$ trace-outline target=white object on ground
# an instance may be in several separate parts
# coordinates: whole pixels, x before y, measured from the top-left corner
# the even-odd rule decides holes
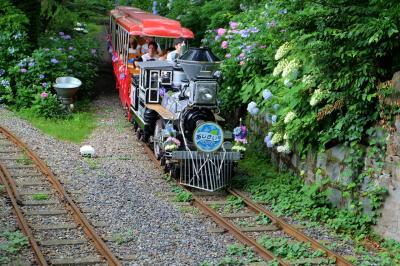
[[[88,145],[85,145],[80,148],[80,154],[83,156],[87,156],[94,157],[95,153],[94,148],[92,146]]]

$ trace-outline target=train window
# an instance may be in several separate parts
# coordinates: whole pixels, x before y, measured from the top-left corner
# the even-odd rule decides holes
[[[157,88],[158,90],[159,85],[158,81],[159,75],[159,71],[157,70],[155,71],[150,71],[150,82],[149,87],[152,88]]]
[[[172,81],[172,71],[161,71],[161,84],[166,85],[171,85]]]

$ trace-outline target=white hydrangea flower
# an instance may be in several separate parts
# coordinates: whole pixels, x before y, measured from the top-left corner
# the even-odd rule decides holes
[[[283,140],[282,134],[278,133],[276,133],[272,136],[271,141],[271,143],[274,145],[278,143]]]
[[[291,150],[290,149],[289,143],[287,142],[286,141],[284,145],[277,146],[277,152],[287,154],[289,154]]]
[[[284,85],[287,87],[289,87],[289,88],[293,86],[293,84],[289,79],[285,79],[284,81]]]
[[[285,56],[290,50],[291,47],[289,42],[286,42],[280,46],[277,51],[275,55],[275,60],[279,60]]]
[[[298,69],[300,68],[300,63],[297,59],[293,59],[286,64],[282,72],[282,78],[286,79],[290,79],[292,80],[297,78],[299,71]]]
[[[283,137],[284,140],[288,140],[289,138],[289,136],[286,132]]]
[[[309,87],[315,86],[315,80],[313,76],[309,75],[305,75],[304,77],[303,75],[302,82],[302,83],[306,84],[307,86],[311,86]]]
[[[287,59],[284,59],[280,61],[279,62],[275,68],[274,68],[273,72],[273,76],[275,77],[279,76],[282,72],[283,70],[289,62]]]
[[[296,114],[292,111],[291,111],[287,113],[284,119],[284,123],[287,124],[291,122],[296,116]]]
[[[317,89],[317,91],[316,89],[311,97],[310,102],[311,107],[316,105],[324,99],[326,95],[326,92],[321,89]]]

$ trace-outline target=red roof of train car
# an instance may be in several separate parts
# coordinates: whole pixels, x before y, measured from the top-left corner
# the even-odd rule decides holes
[[[176,38],[182,37],[185,38],[194,38],[194,35],[192,31],[186,28],[182,27],[179,21],[174,20],[163,17],[162,16],[154,15],[139,9],[132,7],[120,6],[115,9],[111,11],[111,15],[116,18],[117,22],[125,28],[130,34],[134,35],[153,36],[157,37]]]

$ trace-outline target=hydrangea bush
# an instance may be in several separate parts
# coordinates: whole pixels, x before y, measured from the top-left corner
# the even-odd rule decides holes
[[[78,92],[78,99],[84,99],[90,96],[96,78],[98,58],[97,51],[98,44],[93,38],[86,35],[74,34],[68,34],[63,32],[51,33],[41,36],[39,43],[39,48],[30,51],[27,42],[26,17],[9,3],[4,7],[6,11],[0,21],[0,41],[2,48],[0,52],[0,101],[16,109],[22,109],[31,108],[36,115],[47,117],[61,117],[67,114],[56,97],[52,85],[57,77],[66,76],[74,76],[81,80],[83,84]]]

